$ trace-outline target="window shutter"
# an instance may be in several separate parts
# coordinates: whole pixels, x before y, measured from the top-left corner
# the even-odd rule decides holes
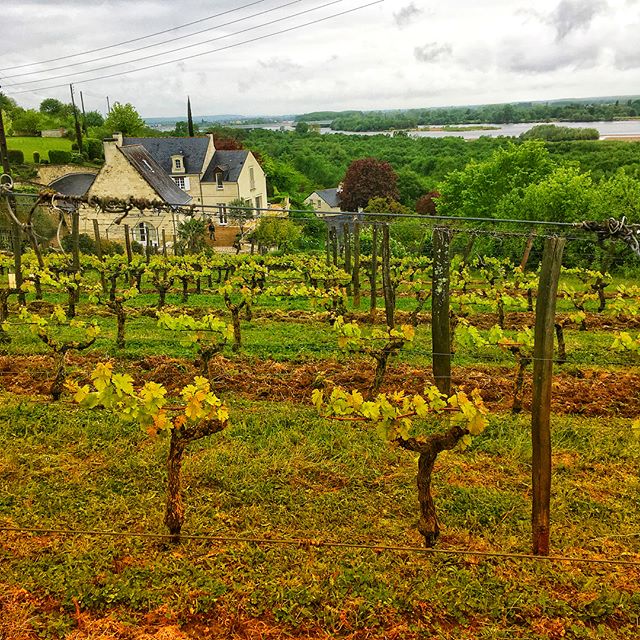
[[[185,191],[189,191],[190,189],[190,179],[189,177],[185,177],[184,180],[185,184],[184,189]]]

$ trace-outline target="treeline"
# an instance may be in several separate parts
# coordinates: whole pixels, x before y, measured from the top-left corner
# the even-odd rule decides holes
[[[306,121],[315,120],[331,120],[331,129],[338,131],[386,131],[400,129],[411,129],[426,125],[494,124],[506,124],[530,122],[566,121],[587,122],[604,121],[640,117],[640,99],[629,99],[624,102],[616,101],[609,103],[594,102],[590,103],[577,102],[567,103],[523,103],[425,109],[414,109],[403,111],[382,111],[368,112],[356,111],[334,112],[318,112],[298,116],[298,120]]]
[[[581,140],[598,140],[600,135],[598,130],[594,128],[563,127],[550,124],[542,124],[534,127],[527,131],[520,134],[520,138],[524,140],[540,140],[556,142],[562,141]]]
[[[244,130],[215,128],[215,140],[224,140],[226,145],[231,138],[258,154],[262,165],[269,177],[270,197],[287,194],[298,203],[316,189],[336,187],[342,180],[350,163],[359,158],[373,157],[390,163],[398,176],[399,199],[402,204],[413,208],[417,200],[424,194],[437,189],[452,171],[463,169],[470,162],[481,162],[487,159],[497,150],[506,148],[511,142],[519,145],[525,143],[515,138],[482,138],[470,141],[455,137],[433,138],[390,137],[385,135],[370,136],[305,134],[260,129]],[[545,143],[548,153],[558,163],[573,163],[585,172],[589,171],[595,181],[610,176],[623,167],[629,175],[640,177],[640,144],[622,141],[577,140]]]

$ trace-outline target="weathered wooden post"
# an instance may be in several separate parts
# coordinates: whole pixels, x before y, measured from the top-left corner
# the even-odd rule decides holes
[[[167,256],[166,234],[166,232],[164,228],[162,230],[162,254],[165,259]]]
[[[332,247],[332,258],[334,266],[338,267],[338,238],[337,227],[333,226],[331,227]]]
[[[130,230],[129,226],[125,224],[123,227],[124,229],[127,260],[129,264],[131,263],[133,258],[132,251],[130,234]]]
[[[392,328],[396,325],[394,323],[395,309],[395,297],[392,282],[391,284],[390,261],[391,257],[390,252],[390,236],[389,223],[383,224],[383,232],[381,254],[381,262],[383,291],[385,304],[385,314],[387,326]]]
[[[450,279],[450,249],[451,231],[446,228],[434,228],[433,235],[433,262],[432,295],[432,365],[435,382],[440,392],[449,396],[451,392],[451,348],[450,325],[450,299],[449,295]]]
[[[98,258],[102,263],[103,260],[103,256],[100,233],[98,220],[94,218],[92,221],[96,246],[96,254]],[[104,292],[107,293],[107,283],[106,278],[103,272],[100,274],[101,280],[101,285]]]
[[[351,242],[350,223],[346,221],[343,225],[344,258],[344,270],[350,274],[352,273],[351,254]],[[352,295],[352,283],[347,283],[346,289],[348,297]]]
[[[543,254],[536,306],[536,321],[534,335],[533,391],[532,408],[532,539],[533,553],[537,555],[548,555],[550,543],[551,446],[551,432],[550,428],[554,343],[554,326],[557,291],[564,247],[566,242],[565,238],[551,237],[546,239]]]
[[[331,263],[331,228],[325,218],[326,230],[326,237],[325,241],[326,245],[325,250],[326,248],[326,263],[328,267]]]
[[[377,278],[378,242],[378,225],[373,222],[372,229],[372,249],[371,260],[370,283],[370,316],[372,324],[375,320],[377,311]]]
[[[353,301],[354,307],[359,308],[361,303],[360,276],[360,223],[356,221],[354,224],[353,253],[353,271],[352,275],[353,291]]]

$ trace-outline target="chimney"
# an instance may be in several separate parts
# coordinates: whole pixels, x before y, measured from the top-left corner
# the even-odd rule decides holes
[[[103,146],[105,159],[105,163],[108,164],[112,159],[116,151],[116,147],[120,147],[123,143],[123,138],[122,133],[118,132],[113,134],[112,138],[105,138],[103,141]]]

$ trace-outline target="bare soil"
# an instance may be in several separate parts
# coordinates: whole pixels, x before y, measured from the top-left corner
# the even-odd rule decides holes
[[[366,391],[372,383],[373,365],[365,360],[345,360],[327,359],[302,363],[280,362],[243,357],[229,358],[219,355],[210,362],[210,378],[216,392],[220,394],[236,394],[247,399],[309,403],[312,390],[316,388],[330,388],[336,385]],[[590,416],[612,416],[634,418],[640,416],[640,373],[629,371],[570,367],[556,370],[552,400],[552,412]],[[47,396],[54,375],[52,359],[48,356],[0,356],[0,389],[17,394]],[[469,389],[478,388],[490,409],[495,412],[510,411],[515,368],[473,365],[453,368],[453,385]],[[190,361],[162,356],[151,356],[136,360],[114,363],[115,367],[124,366],[140,384],[151,380],[165,385],[171,395],[176,393],[199,373]],[[382,391],[404,389],[410,393],[421,393],[425,387],[434,383],[431,369],[402,363],[389,366]],[[69,359],[70,377],[82,384],[90,382],[88,375],[91,365],[101,359],[98,355],[86,356],[73,355]],[[525,376],[524,411],[531,410],[531,369]]]

